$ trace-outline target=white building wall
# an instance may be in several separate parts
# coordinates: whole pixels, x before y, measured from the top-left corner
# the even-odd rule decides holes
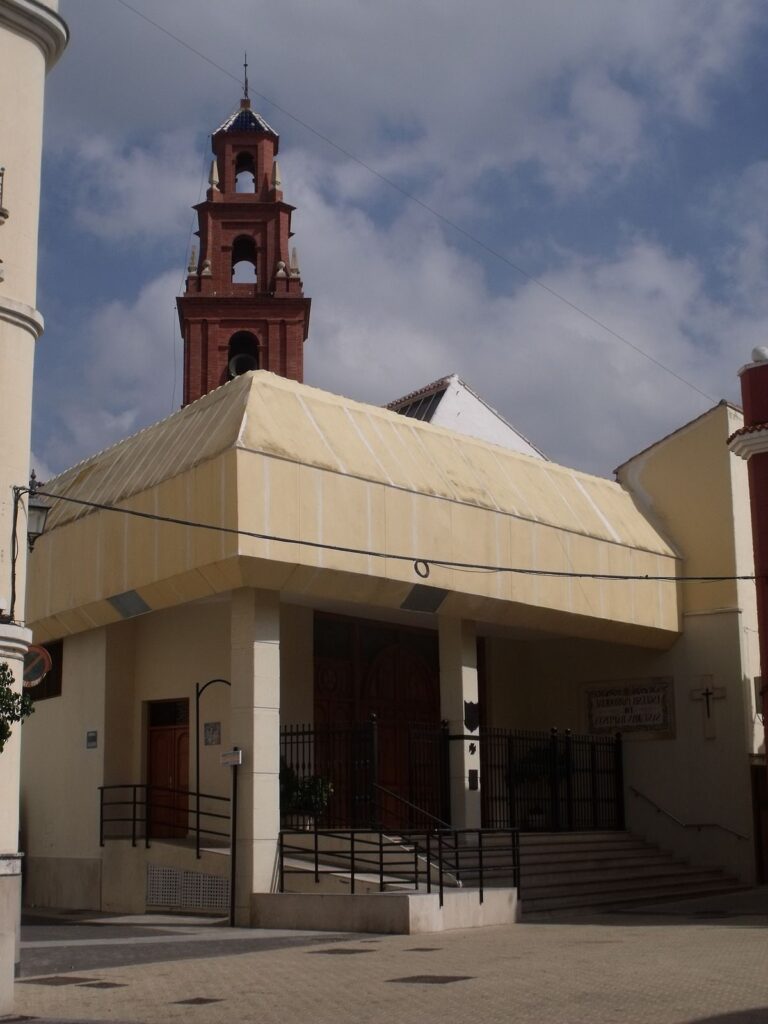
[[[503,419],[500,414],[487,405],[456,377],[451,380],[430,421],[433,424],[528,455],[541,459],[546,457],[522,435]]]

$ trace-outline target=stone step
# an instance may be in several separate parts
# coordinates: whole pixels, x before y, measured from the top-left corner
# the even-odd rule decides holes
[[[722,876],[719,880],[706,883],[702,882],[686,887],[679,883],[669,885],[649,886],[642,889],[618,888],[597,893],[572,895],[542,896],[528,899],[524,894],[521,903],[522,913],[526,915],[541,911],[629,905],[689,899],[744,890],[747,886]]]
[[[589,830],[577,832],[520,832],[520,847],[535,846],[544,844],[553,845],[578,845],[582,843],[598,843],[609,842],[614,843],[641,842],[636,837],[623,830]]]
[[[629,850],[645,849],[648,845],[639,840],[633,839],[595,840],[585,840],[577,843],[542,841],[536,844],[520,844],[521,855],[530,856],[547,853],[581,853],[589,851],[619,852]]]
[[[702,869],[690,868],[682,872],[669,870],[666,865],[652,874],[639,877],[634,875],[622,874],[616,878],[606,877],[594,879],[578,879],[574,876],[563,876],[559,881],[548,883],[529,883],[527,878],[523,877],[521,886],[524,897],[533,899],[544,896],[597,894],[617,888],[640,890],[647,886],[670,885],[679,885],[682,889],[696,884],[722,881],[723,875],[715,869]]]
[[[683,863],[663,859],[652,864],[634,865],[629,867],[621,866],[613,866],[594,869],[587,867],[579,867],[563,872],[544,870],[528,870],[523,875],[526,893],[536,888],[560,886],[575,890],[575,886],[586,883],[619,880],[625,881],[631,884],[635,881],[641,885],[644,879],[664,876],[686,878],[695,870]],[[720,877],[719,872],[713,871],[715,877]],[[707,869],[701,870],[708,873]]]
[[[574,873],[555,877],[554,881],[547,881],[547,877],[537,878],[523,877],[521,887],[524,894],[532,898],[541,895],[564,893],[578,894],[592,892],[601,892],[605,889],[614,889],[618,884],[626,888],[634,887],[640,889],[647,885],[679,883],[682,887],[703,882],[716,882],[723,879],[722,873],[714,868],[703,867],[698,868],[674,863],[670,865],[665,864],[646,874],[638,874],[629,871],[599,872],[593,877]]]
[[[579,852],[565,851],[553,853],[533,854],[521,853],[520,862],[528,871],[539,866],[549,866],[555,869],[561,865],[566,871],[569,867],[588,866],[596,866],[613,863],[624,866],[645,864],[668,860],[670,855],[662,851],[642,847],[618,851],[587,851]]]

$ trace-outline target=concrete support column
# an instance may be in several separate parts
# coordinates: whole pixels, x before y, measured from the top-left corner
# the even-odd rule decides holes
[[[243,764],[239,771],[236,900],[236,924],[247,927],[251,922],[251,894],[275,890],[277,843],[280,825],[279,792],[280,636],[280,604],[279,593],[245,588],[233,592],[231,610],[231,742],[243,751]]]
[[[20,728],[17,724],[0,757],[0,1014],[9,1012],[13,1004],[13,986],[20,955],[19,934],[21,884],[21,856],[18,851],[19,819]],[[23,659],[31,639],[30,631],[16,624],[0,624],[0,663],[6,663],[14,676],[16,690],[21,691],[23,669]]]
[[[449,747],[449,764],[451,811],[451,824],[456,828],[480,828],[481,822],[479,730],[470,732],[465,723],[467,704],[478,704],[477,645],[474,623],[457,619],[440,617],[439,622],[439,646],[441,717],[448,722],[450,736],[472,736],[476,739],[451,740]]]

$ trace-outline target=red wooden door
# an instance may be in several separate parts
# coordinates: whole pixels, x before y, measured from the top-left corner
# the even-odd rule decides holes
[[[169,708],[154,709],[151,705],[148,735],[148,754],[147,789],[149,836],[157,838],[181,838],[187,835],[188,825],[189,752],[189,724],[152,724],[153,720],[162,720],[171,717]],[[183,702],[157,702],[164,704],[187,705]],[[183,717],[177,709],[173,717]]]
[[[436,724],[439,720],[439,686],[437,675],[425,659],[402,643],[396,643],[381,651],[370,666],[361,686],[361,706],[366,719],[375,714],[378,725],[378,768],[379,784],[390,793],[380,794],[381,820],[385,827],[406,827],[415,813],[408,803],[414,802],[410,741],[413,728],[419,725]]]

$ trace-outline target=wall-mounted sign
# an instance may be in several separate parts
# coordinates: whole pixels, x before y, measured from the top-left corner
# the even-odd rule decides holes
[[[220,745],[221,741],[221,722],[206,722],[204,725],[204,746],[216,745]]]
[[[587,708],[587,728],[590,733],[674,733],[673,677],[655,677],[647,679],[619,680],[609,685],[591,686],[586,690]]]

